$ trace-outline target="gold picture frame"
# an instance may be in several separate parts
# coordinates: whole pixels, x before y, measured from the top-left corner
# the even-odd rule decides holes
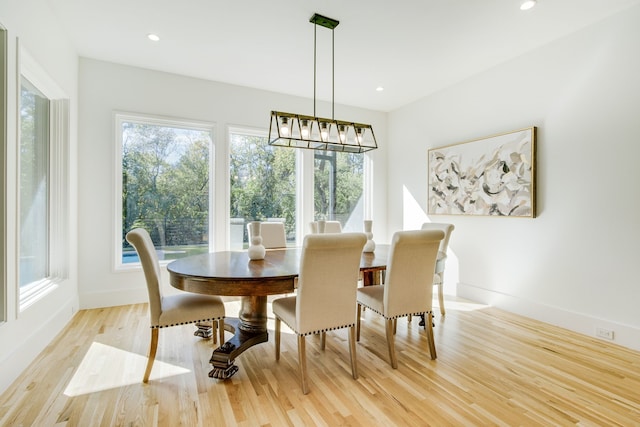
[[[428,150],[428,214],[500,216],[536,218],[536,144],[537,128],[533,126],[527,128]]]

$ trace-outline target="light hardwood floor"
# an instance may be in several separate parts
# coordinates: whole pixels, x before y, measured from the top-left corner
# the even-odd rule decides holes
[[[409,426],[445,425],[561,426],[565,425],[640,426],[640,353],[496,309],[458,301],[447,301],[446,317],[436,316],[435,331],[438,359],[430,361],[424,330],[418,327],[418,319],[399,319],[397,332],[398,370],[393,370],[388,363],[383,322],[375,313],[365,311],[358,350],[359,380],[351,378],[346,330],[328,333],[326,351],[320,351],[318,336],[306,338],[310,394],[302,395],[298,379],[296,338],[283,329],[281,361],[275,362],[273,341],[250,348],[236,360],[241,370],[227,382],[208,378],[211,342],[193,336],[194,326],[183,326],[161,330],[157,359],[148,384],[142,384],[149,335],[146,304],[80,311],[55,340],[0,398],[0,426],[254,426],[314,425]],[[228,315],[237,313],[238,303],[227,302]]]

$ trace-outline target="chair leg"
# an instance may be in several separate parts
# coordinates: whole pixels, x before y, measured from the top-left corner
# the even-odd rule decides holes
[[[151,328],[151,336],[148,354],[148,359],[146,368],[143,379],[143,383],[148,383],[149,378],[156,354],[158,342],[159,330],[158,328]]]
[[[356,331],[354,326],[349,326],[349,345],[350,357],[351,361],[352,375],[353,379],[358,379],[357,363],[356,352],[356,343],[355,345],[356,337]]]
[[[217,335],[218,321],[214,320],[212,322],[212,336],[213,344],[215,345],[217,342]]]
[[[425,329],[427,336],[430,354],[432,360],[435,360],[437,358],[434,335],[433,330],[433,315],[431,311],[425,314]]]
[[[436,286],[438,286],[438,296],[439,304],[441,315],[445,315],[444,299],[443,290],[443,285],[444,284],[440,283]]]
[[[301,386],[304,395],[309,393],[307,381],[306,351],[305,340],[305,335],[298,335],[298,343],[299,363]]]
[[[224,318],[222,318],[218,320],[218,324],[219,340],[220,341],[219,346],[222,346],[225,342],[225,325]]]
[[[280,355],[280,348],[281,328],[281,322],[280,318],[276,317],[275,318],[275,359],[279,361]]]
[[[356,339],[359,343],[360,339],[360,325],[362,306],[359,304],[357,304],[357,314],[356,333]]]
[[[395,339],[393,331],[393,319],[385,319],[385,328],[388,346],[388,349],[390,360],[391,365],[393,369],[397,369],[397,362],[395,350]]]
[[[397,318],[393,319],[393,334],[395,335],[397,331]]]
[[[321,350],[323,350],[324,352],[326,345],[326,332],[322,331],[324,332],[321,332]]]

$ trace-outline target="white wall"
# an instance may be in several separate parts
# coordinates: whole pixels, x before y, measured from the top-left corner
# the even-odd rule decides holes
[[[226,161],[226,132],[229,125],[246,126],[268,130],[270,110],[313,113],[312,100],[148,70],[82,58],[80,62],[79,166],[79,267],[81,308],[89,308],[134,303],[148,300],[142,271],[114,272],[114,217],[115,213],[114,172],[115,141],[113,111],[135,112],[216,123],[215,144],[216,178],[215,182],[217,199],[225,197],[228,168]],[[371,152],[375,170],[374,186],[379,189],[375,194],[373,207],[374,217],[380,233],[386,233],[385,148]],[[386,113],[336,106],[336,117],[373,124],[379,144],[386,147]],[[217,219],[214,232],[218,236],[225,236],[227,224]],[[223,218],[222,203],[217,203],[217,218]],[[224,249],[221,239],[216,239],[216,249]],[[331,111],[325,106],[318,111]],[[169,281],[165,276],[165,287]]]
[[[55,24],[55,17],[44,0],[25,0],[18,2],[0,2],[0,24],[8,30],[7,128],[6,175],[2,180],[7,209],[5,226],[6,264],[5,276],[7,288],[6,321],[0,324],[0,393],[4,390],[31,362],[61,330],[71,318],[78,306],[77,288],[76,241],[76,213],[77,195],[74,184],[77,180],[76,157],[77,99],[77,76],[78,62],[76,54],[61,30]],[[70,116],[70,177],[72,184],[70,195],[70,259],[70,277],[42,299],[21,312],[18,308],[17,281],[17,192],[18,136],[17,132],[18,66],[17,62],[18,40],[20,44],[55,83],[69,98],[71,107]]]
[[[388,178],[389,230],[414,228],[426,221],[427,173],[427,149],[531,126],[538,126],[537,173],[538,218],[532,219],[451,216],[431,216],[433,222],[449,221],[456,225],[450,244],[454,260],[448,264],[447,292],[484,302],[593,336],[596,326],[615,330],[615,343],[640,350],[640,281],[636,264],[640,254],[640,169],[637,164],[640,154],[640,6],[636,7],[391,113],[389,127]]]

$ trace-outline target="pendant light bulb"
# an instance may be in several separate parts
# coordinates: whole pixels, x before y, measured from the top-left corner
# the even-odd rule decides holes
[[[340,124],[339,128],[339,137],[341,142],[345,144],[346,138],[345,126]]]
[[[323,122],[322,124],[321,122],[321,130],[320,134],[321,136],[321,140],[326,142],[328,138],[328,128],[327,123]]]
[[[285,137],[289,135],[288,120],[286,117],[283,117],[281,121],[280,134],[280,135]]]

